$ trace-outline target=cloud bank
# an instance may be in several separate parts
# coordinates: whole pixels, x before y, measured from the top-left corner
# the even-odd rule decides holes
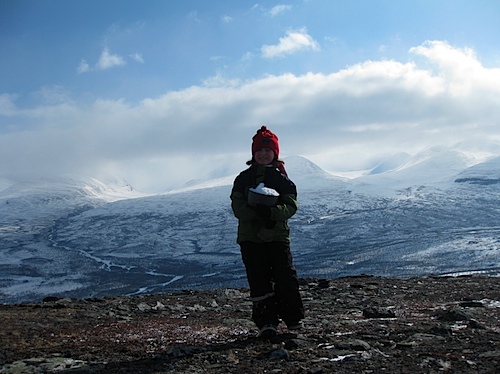
[[[0,94],[0,115],[4,124],[0,133],[0,176],[13,179],[69,173],[100,177],[115,175],[123,177],[140,190],[156,192],[176,187],[191,179],[234,173],[244,168],[244,162],[249,159],[251,138],[260,125],[265,124],[280,136],[281,156],[299,154],[309,157],[327,169],[347,169],[361,166],[378,155],[402,152],[414,153],[428,146],[467,142],[481,148],[485,144],[500,143],[500,69],[483,67],[471,49],[454,47],[442,41],[430,41],[409,50],[410,62],[386,60],[362,62],[331,74],[313,73],[298,76],[291,74],[268,76],[245,82],[219,82],[218,86],[193,86],[182,90],[168,92],[158,98],[146,98],[136,105],[120,100],[100,100],[86,104],[60,98],[57,102],[44,102],[29,108],[17,108],[15,95]],[[103,68],[121,64],[109,55],[99,62]],[[280,41],[282,53],[286,43]]]

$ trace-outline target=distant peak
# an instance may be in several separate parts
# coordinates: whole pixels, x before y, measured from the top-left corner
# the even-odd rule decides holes
[[[297,172],[301,174],[314,175],[314,174],[321,175],[332,175],[308,159],[302,156],[296,155],[292,155],[284,159],[285,167],[288,172],[292,171]]]

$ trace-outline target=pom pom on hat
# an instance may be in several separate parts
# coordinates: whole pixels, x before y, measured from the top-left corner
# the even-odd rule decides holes
[[[252,156],[260,149],[265,148],[271,149],[274,153],[276,158],[280,157],[279,156],[279,148],[278,137],[265,126],[262,126],[257,132],[252,139],[253,140],[252,145]]]

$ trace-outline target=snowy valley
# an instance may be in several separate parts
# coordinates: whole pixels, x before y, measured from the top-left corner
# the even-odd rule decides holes
[[[48,179],[27,183],[13,183],[0,179],[0,302],[8,303],[40,300],[49,295],[83,298],[165,292],[172,290],[246,286],[245,274],[235,239],[237,222],[231,212],[229,196],[234,175],[155,195],[140,194],[126,184],[109,186],[95,180],[74,178]],[[500,275],[500,157],[489,157],[479,161],[455,148],[433,148],[412,157],[400,157],[382,162],[354,179],[336,177],[299,155],[285,158],[287,171],[298,187],[300,209],[290,222],[292,233],[292,250],[299,275],[332,278],[362,274],[397,277],[408,277],[433,274],[462,274],[472,272]]]

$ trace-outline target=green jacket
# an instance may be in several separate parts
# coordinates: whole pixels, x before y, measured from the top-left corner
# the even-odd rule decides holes
[[[279,169],[271,166],[253,165],[241,172],[235,179],[230,197],[232,202],[231,206],[235,216],[239,220],[238,229],[237,243],[241,243],[247,241],[258,243],[264,243],[259,234],[264,227],[270,227],[269,223],[274,224],[272,236],[272,241],[290,243],[290,234],[287,220],[295,214],[298,207],[296,186],[288,177],[280,172]],[[264,220],[258,216],[256,212],[247,202],[248,190],[257,186],[262,180],[266,187],[275,189],[280,195],[276,206],[270,208],[271,216],[269,220]]]

